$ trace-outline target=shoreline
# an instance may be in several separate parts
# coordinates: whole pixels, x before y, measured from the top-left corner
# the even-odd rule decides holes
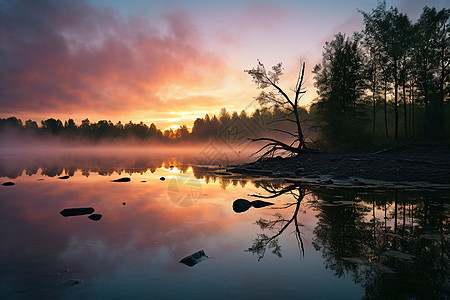
[[[277,157],[227,168],[227,172],[245,175],[283,179],[289,182],[296,182],[317,185],[346,187],[371,188],[383,187],[388,188],[417,189],[435,188],[442,189],[450,189],[450,149],[446,147],[399,147],[384,149],[380,151],[372,150],[357,151],[353,150],[342,151],[334,153],[316,152],[305,152],[295,157],[287,158]]]

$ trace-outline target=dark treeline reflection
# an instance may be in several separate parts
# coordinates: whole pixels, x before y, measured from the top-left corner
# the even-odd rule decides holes
[[[3,159],[3,163],[0,166],[0,177],[7,177],[13,179],[20,177],[24,171],[26,175],[39,174],[50,177],[54,177],[64,175],[74,176],[75,172],[81,171],[83,176],[88,177],[91,173],[95,173],[105,176],[110,176],[114,173],[120,174],[124,173],[132,175],[133,173],[142,174],[149,171],[153,173],[160,168],[166,168],[175,167],[182,172],[186,172],[190,166],[174,158],[156,158],[149,155],[136,155],[132,156],[126,155],[56,155],[50,159],[48,156],[16,157],[8,157]]]
[[[229,186],[240,186],[244,187],[250,180],[240,176],[225,176],[216,174],[217,170],[221,170],[226,167],[220,164],[213,166],[205,166],[200,158],[189,155],[176,157],[170,156],[163,157],[150,155],[146,153],[129,155],[123,153],[119,155],[116,153],[110,155],[104,154],[89,154],[83,153],[79,155],[73,154],[56,154],[51,157],[47,155],[17,156],[5,156],[0,165],[0,177],[4,177],[12,179],[16,179],[24,174],[30,176],[38,174],[49,177],[56,177],[64,175],[74,176],[77,171],[81,172],[82,176],[88,177],[93,173],[104,176],[111,176],[114,174],[143,174],[147,172],[155,173],[159,169],[172,169],[176,168],[180,173],[187,173],[190,169],[196,179],[204,179],[207,184],[211,182],[218,182],[223,191]],[[259,182],[254,182],[255,187],[261,186]],[[221,163],[220,159],[217,163]]]
[[[317,221],[312,242],[315,249],[321,251],[325,267],[333,272],[336,277],[351,276],[355,282],[365,288],[365,295],[363,299],[444,299],[449,292],[448,280],[449,272],[449,247],[448,238],[450,230],[448,219],[450,200],[448,193],[387,190],[383,191],[308,189],[299,185],[274,184],[270,181],[262,187],[268,192],[266,196],[254,195],[259,198],[272,199],[282,195],[292,195],[292,202],[278,208],[273,220],[260,219],[255,222],[262,230],[273,234],[262,233],[258,235],[253,244],[247,251],[255,253],[259,260],[264,256],[266,249],[271,249],[273,254],[281,257],[281,248],[278,244],[279,237],[285,232],[286,238],[294,230],[300,251],[304,251],[300,232],[301,218],[298,214],[307,207],[316,212]],[[286,230],[290,224],[295,229]],[[312,195],[304,199],[308,193]]]

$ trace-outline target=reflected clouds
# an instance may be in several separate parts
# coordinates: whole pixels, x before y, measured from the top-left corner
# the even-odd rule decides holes
[[[398,286],[405,277],[423,284],[408,287],[411,296],[425,296],[431,289],[436,297],[445,293],[445,279],[448,273],[448,193],[379,191],[365,189],[333,190],[314,185],[306,187],[293,184],[282,179],[240,178],[225,172],[207,171],[204,166],[190,165],[177,159],[135,158],[125,155],[114,160],[104,156],[105,161],[85,158],[70,160],[59,157],[44,167],[39,160],[27,169],[27,163],[18,164],[28,170],[14,178],[15,187],[1,187],[0,240],[0,287],[6,296],[35,297],[89,297],[89,293],[97,291],[100,295],[111,295],[101,290],[109,286],[112,292],[125,281],[129,286],[140,288],[144,295],[164,295],[181,292],[172,285],[178,280],[196,285],[201,277],[211,289],[201,291],[213,295],[219,285],[222,292],[237,296],[247,278],[256,282],[271,279],[274,283],[270,289],[264,287],[256,292],[303,295],[308,298],[321,298],[327,290],[308,289],[309,282],[333,289],[332,281],[346,287],[334,292],[344,294],[363,287],[367,298],[382,298],[399,292]],[[177,206],[169,197],[169,183],[174,177],[198,179],[202,191],[198,201],[189,206]],[[103,217],[95,223],[84,215],[65,218],[58,213],[66,208],[91,207]],[[209,261],[190,269],[179,263],[180,259],[200,249],[212,257]],[[233,211],[233,202],[236,198],[245,205],[250,203],[253,207],[240,214]],[[131,182],[118,183],[110,181],[121,177],[126,171]],[[308,284],[297,287],[299,275]],[[61,180],[56,176],[71,173],[69,179]],[[267,250],[276,254],[263,256]],[[256,254],[260,261],[251,256],[248,252]],[[234,280],[226,280],[232,273]],[[158,180],[163,175],[167,181]],[[274,278],[273,274],[283,274]]]
[[[193,242],[197,243],[209,236],[217,235],[229,226],[229,214],[222,205],[201,201],[190,207],[180,208],[172,204],[167,197],[167,185],[155,180],[151,183],[132,182],[124,184],[118,184],[105,180],[101,181],[86,179],[77,171],[72,179],[65,181],[53,180],[37,181],[33,178],[20,178],[20,188],[12,192],[2,191],[2,211],[0,215],[3,224],[2,228],[1,255],[2,259],[1,278],[12,289],[26,296],[43,296],[50,291],[52,295],[57,291],[56,286],[66,279],[81,278],[85,282],[102,274],[112,274],[125,265],[135,268],[163,268],[170,272],[181,272],[175,263],[189,251]],[[99,221],[94,223],[85,216],[75,216],[65,218],[59,214],[62,208],[91,206],[104,217]],[[127,206],[121,205],[125,199]]]

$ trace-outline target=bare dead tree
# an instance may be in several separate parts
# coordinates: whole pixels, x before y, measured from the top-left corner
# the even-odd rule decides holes
[[[260,159],[271,157],[280,152],[287,153],[294,155],[298,154],[307,149],[301,125],[299,106],[299,100],[306,91],[303,90],[303,82],[305,67],[305,62],[301,63],[296,85],[292,91],[295,96],[291,99],[288,95],[279,85],[279,79],[283,72],[282,62],[272,67],[272,71],[267,71],[264,65],[258,60],[257,67],[250,70],[244,70],[252,77],[258,88],[262,90],[256,100],[262,105],[269,105],[281,107],[288,112],[284,121],[296,123],[296,132],[294,133],[283,130],[275,129],[275,131],[284,133],[289,135],[294,139],[289,145],[283,142],[273,138],[264,137],[252,139],[253,142],[264,141],[269,142],[259,150],[254,154],[262,153]],[[267,92],[263,90],[269,88],[271,89]]]

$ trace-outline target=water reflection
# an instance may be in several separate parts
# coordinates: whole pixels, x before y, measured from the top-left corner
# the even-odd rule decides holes
[[[155,173],[157,169],[165,168],[166,170],[170,166],[174,166],[182,172],[186,172],[189,167],[189,160],[184,161],[170,156],[154,156],[150,153],[143,153],[138,155],[96,154],[66,154],[62,153],[51,156],[45,155],[15,156],[3,157],[0,166],[0,177],[6,177],[12,179],[18,178],[24,171],[26,175],[31,176],[39,173],[48,177],[57,177],[65,174],[70,177],[74,176],[75,172],[81,171],[83,176],[89,177],[90,173],[95,173],[105,176],[109,176],[115,173],[119,174],[142,174],[146,172]]]
[[[322,253],[323,263],[338,278],[351,275],[355,283],[364,287],[366,293],[363,299],[401,299],[422,298],[445,299],[449,294],[448,278],[449,274],[448,246],[449,228],[449,197],[447,192],[425,192],[421,193],[404,191],[331,190],[309,187],[309,191],[301,186],[293,184],[281,185],[268,182],[260,186],[269,194],[264,196],[257,194],[252,196],[260,198],[271,199],[290,194],[293,201],[277,208],[282,210],[292,206],[296,208],[286,218],[279,212],[274,214],[274,219],[261,218],[254,223],[263,230],[276,231],[273,235],[262,233],[258,234],[251,247],[244,251],[255,253],[260,261],[268,248],[275,256],[282,257],[281,248],[278,244],[278,239],[291,223],[301,253],[305,255],[298,213],[306,195],[310,194],[307,204],[316,214],[317,222],[313,230],[314,235],[312,241],[314,248]]]
[[[8,156],[0,155],[0,177],[12,179],[18,178],[24,173],[29,176],[36,175],[41,175],[47,177],[58,177],[62,179],[67,179],[74,176],[75,172],[80,171],[83,176],[88,177],[93,173],[104,176],[119,175],[126,174],[130,175],[135,174],[154,173],[159,169],[175,169],[182,174],[186,174],[190,168],[193,171],[187,177],[193,176],[197,179],[202,179],[207,183],[219,181],[220,186],[224,189],[229,186],[234,186],[239,185],[243,187],[247,184],[248,180],[241,176],[237,177],[223,171],[226,167],[220,164],[214,165],[205,165],[201,159],[188,154],[183,155],[169,152],[164,154],[148,152],[130,153],[88,153],[84,152],[78,153],[69,153],[44,154],[10,155]],[[239,156],[227,161],[236,164],[245,162],[247,158],[243,156]]]
[[[346,273],[351,274],[355,281],[366,288],[366,299],[405,298],[431,298],[438,299],[445,298],[449,291],[448,280],[449,271],[448,250],[448,235],[449,231],[448,214],[448,194],[430,193],[417,193],[394,191],[388,191],[359,194],[354,192],[341,195],[343,200],[336,201],[336,193],[320,191],[315,193],[317,201],[318,221],[315,232],[314,244],[315,248],[322,251],[325,265],[339,277]]]
[[[253,194],[252,196],[257,198],[270,199],[276,198],[288,193],[294,202],[284,204],[283,206],[274,208],[281,210],[293,207],[295,208],[292,214],[292,216],[286,219],[282,214],[278,212],[273,215],[274,219],[270,220],[269,219],[261,218],[255,222],[262,230],[276,231],[276,233],[272,235],[268,235],[265,233],[258,234],[251,247],[244,251],[253,253],[257,255],[259,261],[263,258],[267,249],[271,249],[272,253],[281,258],[282,257],[281,248],[278,242],[278,239],[289,226],[293,223],[295,237],[300,251],[304,256],[304,247],[300,227],[301,225],[298,219],[298,215],[302,201],[307,193],[305,188],[304,188],[299,184],[292,184],[285,186],[277,184],[273,181],[262,181],[260,187],[269,194],[267,195]]]
[[[288,297],[364,299],[415,298],[446,298],[449,292],[448,280],[449,192],[377,190],[334,190],[273,180],[236,177],[225,172],[212,171],[210,166],[190,165],[190,160],[122,157],[94,160],[80,157],[70,161],[65,159],[21,164],[17,169],[0,164],[1,182],[15,174],[15,186],[0,188],[1,209],[0,214],[0,294],[13,298],[103,298],[118,297],[177,298],[180,294],[192,297],[217,297],[218,292],[224,298]],[[96,223],[84,215],[65,218],[59,214],[64,208],[92,207],[103,217]],[[192,268],[187,268],[178,261],[202,248],[211,258]],[[243,198],[253,206],[241,213],[233,212],[233,201]],[[118,183],[111,180],[123,178],[122,173],[128,174],[129,182]],[[189,205],[180,205],[180,199],[188,199]],[[252,205],[264,201],[273,205]],[[261,286],[260,282],[271,282],[270,286]],[[57,179],[63,175],[71,176],[66,180]],[[198,289],[198,281],[203,282],[202,289]],[[300,277],[305,284],[297,285]],[[168,180],[159,181],[162,175]]]

